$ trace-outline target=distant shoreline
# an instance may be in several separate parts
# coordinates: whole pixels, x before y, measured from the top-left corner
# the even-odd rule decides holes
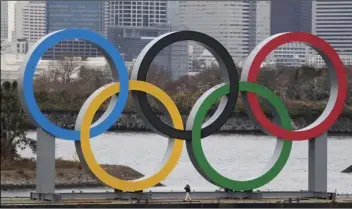
[[[1,171],[1,190],[11,190],[32,189],[36,187],[36,174],[35,166],[36,162],[32,159],[21,159],[10,162],[2,162]],[[105,187],[105,185],[99,181],[83,169],[79,161],[72,161],[66,160],[56,159],[56,168],[55,187],[63,189],[80,188],[86,188]],[[130,167],[121,165],[101,165],[104,169],[107,172],[111,175],[124,180],[132,180],[142,178],[144,175]],[[159,183],[155,186],[165,186]]]
[[[253,135],[264,136],[268,136],[267,134],[259,130],[251,131],[244,131],[246,130],[240,131],[228,131],[220,130],[215,133],[211,135],[230,135],[234,134],[243,135]],[[151,130],[139,129],[133,130],[135,129],[121,129],[117,130],[113,129],[114,130],[110,130],[107,132],[116,133],[134,133],[132,132],[138,133],[157,134],[157,133]],[[352,136],[352,132],[339,132],[329,131],[328,134],[328,136]],[[31,131],[35,131],[35,129],[30,129]]]
[[[258,127],[249,117],[245,116],[231,116],[227,121],[222,127],[216,134],[260,134],[265,135]],[[122,114],[119,118],[111,127],[108,131],[135,132],[154,132],[144,122],[139,116],[138,114]],[[77,114],[76,112],[53,112],[44,114],[52,121],[54,121],[62,127],[69,129],[74,129],[75,124],[76,120]],[[336,121],[328,131],[330,135],[352,135],[352,117],[339,117]],[[319,116],[308,115],[306,116],[298,117],[292,119],[294,131],[302,128],[306,127],[315,121]],[[98,119],[104,112],[97,112],[95,119]],[[29,123],[27,128],[34,130],[35,126]],[[166,118],[163,116],[159,115],[160,119],[165,122]],[[182,116],[184,123],[187,121],[187,116]]]
[[[234,134],[243,135],[251,135],[264,136],[268,136],[268,135],[260,130],[255,130],[245,131],[247,130],[240,131],[236,131],[220,130],[215,133],[211,135],[230,135]],[[133,133],[133,132],[137,133],[156,134],[158,133],[148,129],[128,129],[122,128],[117,130],[116,129],[108,130],[108,132],[115,133]],[[343,136],[341,137],[348,136],[352,136],[352,132],[345,132],[329,131],[328,134],[328,136]],[[36,129],[32,128],[28,130],[34,132],[36,131]]]
[[[100,184],[96,183],[98,184],[85,184],[87,185],[79,184],[63,184],[55,185],[55,189],[77,189],[96,188],[100,188],[105,187],[104,185]],[[27,190],[32,190],[36,188],[36,185],[34,184],[21,185],[5,184],[6,185],[1,185],[0,190],[2,191]]]

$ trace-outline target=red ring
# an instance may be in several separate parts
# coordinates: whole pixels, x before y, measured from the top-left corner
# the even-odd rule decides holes
[[[338,118],[344,107],[344,103],[347,96],[347,79],[344,65],[337,53],[326,41],[312,34],[301,32],[292,32],[279,35],[271,40],[261,48],[253,60],[249,69],[247,81],[255,83],[260,70],[260,66],[268,54],[281,45],[291,42],[304,42],[320,49],[330,60],[336,73],[338,90],[337,88],[337,95],[335,105],[332,110],[323,122],[312,128],[307,130],[303,130],[289,131],[271,122],[262,111],[258,98],[256,94],[248,92],[248,102],[254,116],[262,127],[265,129],[271,134],[280,138],[288,140],[309,140],[321,135],[328,130],[331,126]]]

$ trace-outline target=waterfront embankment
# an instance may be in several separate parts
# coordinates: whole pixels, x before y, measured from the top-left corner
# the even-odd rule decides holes
[[[8,208],[74,208],[78,207],[91,208],[352,208],[352,198],[338,197],[334,200],[310,198],[302,199],[298,199],[294,198],[290,199],[267,199],[263,200],[257,199],[202,199],[193,199],[189,202],[186,202],[180,199],[176,200],[172,200],[168,199],[164,200],[111,200],[107,199],[103,200],[88,199],[76,201],[65,201],[53,202],[23,199],[18,198],[14,199],[5,198],[1,199],[1,206]]]
[[[30,159],[20,159],[10,162],[2,162],[1,171],[1,190],[24,189],[31,189],[35,188],[36,184],[35,165],[35,161]],[[74,188],[97,187],[105,186],[104,185],[83,169],[79,162],[70,161],[58,159],[56,162],[56,171],[55,184],[56,188]],[[127,166],[119,165],[102,165],[103,168],[111,175],[124,180],[132,180],[140,178],[144,176],[144,175],[137,171]],[[156,186],[163,186],[160,184]]]
[[[225,124],[221,129],[220,132],[233,133],[261,133],[260,129],[256,125],[250,118],[242,115],[237,116],[233,115]],[[152,131],[136,113],[125,113],[116,121],[110,129],[110,131],[120,130],[133,131]],[[66,128],[73,128],[75,124],[78,112],[72,111],[57,111],[55,112],[45,112],[46,116],[52,121],[54,121],[59,125]],[[339,117],[334,124],[329,130],[330,133],[348,135],[352,134],[352,118],[347,115]],[[313,115],[298,116],[292,117],[293,125],[294,129],[298,129],[306,127],[317,119],[320,115],[311,114]],[[99,118],[104,112],[97,112],[95,116],[95,120]],[[158,115],[160,119],[164,121],[166,120],[165,116]],[[188,116],[183,116],[184,123],[186,121]],[[31,129],[35,127],[32,125],[28,124]]]

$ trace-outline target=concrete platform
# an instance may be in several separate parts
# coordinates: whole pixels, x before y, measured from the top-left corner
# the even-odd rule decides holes
[[[230,207],[263,208],[269,207],[280,208],[278,207],[313,208],[352,208],[352,196],[336,196],[332,199],[319,197],[313,198],[268,198],[253,198],[249,199],[245,198],[240,199],[234,198],[198,198],[193,194],[191,202],[183,202],[184,192],[182,197],[176,198],[167,197],[163,199],[130,199],[126,200],[118,199],[111,199],[107,198],[103,199],[83,198],[79,199],[80,198],[53,201],[39,200],[34,200],[26,197],[20,198],[1,198],[1,207],[12,208],[64,208],[87,207],[92,208],[96,207],[105,208],[146,208],[144,207],[153,208],[192,208],[196,207],[201,208],[219,208]]]
[[[185,192],[136,192],[132,193],[122,192],[71,192],[67,193],[57,193],[53,194],[49,193],[44,194],[36,193],[30,193],[30,199],[36,200],[59,201],[64,200],[87,199],[109,199],[132,200],[183,200],[185,196]],[[233,192],[213,191],[215,192],[207,191],[202,192],[198,191],[196,192],[191,192],[191,197],[194,199],[239,199],[295,199],[310,198],[331,199],[331,200],[335,197],[334,193],[321,192],[299,191],[264,191],[242,192]]]
[[[185,202],[178,200],[153,200],[149,201],[123,200],[86,200],[64,201],[53,202],[32,200],[28,199],[16,199],[18,200],[10,199],[1,199],[1,207],[12,208],[77,208],[75,207],[101,208],[167,208],[219,208],[235,207],[248,208],[264,208],[268,207],[277,208],[281,208],[285,207],[290,208],[292,207],[297,208],[352,208],[352,199],[346,201],[338,200],[334,202],[330,200],[312,199],[307,199],[298,201],[292,201],[281,199],[253,200],[232,200],[226,199],[210,200],[212,199],[204,200],[197,200],[190,202]]]

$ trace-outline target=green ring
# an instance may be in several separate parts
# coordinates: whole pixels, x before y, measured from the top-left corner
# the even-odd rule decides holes
[[[220,187],[235,190],[250,190],[258,188],[268,183],[278,175],[287,162],[292,148],[292,141],[286,140],[282,140],[281,151],[276,161],[271,168],[262,175],[254,179],[240,181],[227,178],[218,173],[209,163],[204,154],[201,143],[201,127],[208,111],[220,98],[229,94],[229,84],[225,84],[220,86],[205,98],[196,113],[193,121],[192,132],[192,140],[187,142],[187,149],[191,159],[191,161],[200,174],[212,183]],[[277,95],[265,87],[255,83],[244,82],[240,82],[239,89],[240,91],[253,92],[269,101],[276,110],[280,120],[282,127],[288,130],[292,130],[291,120],[287,109],[284,104]]]

